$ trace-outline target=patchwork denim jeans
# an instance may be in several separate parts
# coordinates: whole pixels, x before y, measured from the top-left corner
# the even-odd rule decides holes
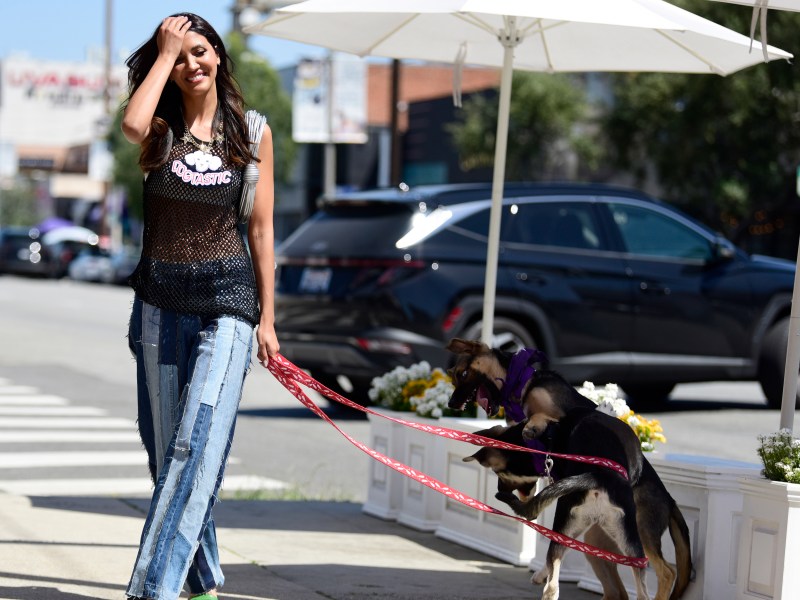
[[[185,584],[191,594],[199,594],[224,584],[224,577],[220,566],[212,512],[230,448],[244,380],[249,367],[253,328],[248,322],[231,317],[206,320],[153,307],[137,297],[134,301],[129,331],[129,343],[137,361],[138,415],[139,431],[147,453],[155,488],[142,535],[139,551],[127,592],[128,596],[158,600],[173,600],[178,598]]]

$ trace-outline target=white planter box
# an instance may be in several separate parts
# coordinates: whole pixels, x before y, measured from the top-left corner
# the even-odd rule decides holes
[[[737,561],[742,505],[740,483],[744,477],[752,477],[760,471],[758,465],[703,457],[665,454],[649,454],[648,458],[680,508],[690,532],[692,557],[696,575],[695,580],[691,582],[683,598],[687,600],[731,599],[736,597]],[[600,593],[602,587],[585,560],[584,572],[579,581],[579,587]],[[667,562],[675,563],[674,547],[667,530],[662,539],[662,549]],[[631,569],[622,567],[619,571],[629,595],[635,597],[635,586]],[[647,579],[648,589],[653,596],[657,589],[657,580],[652,568],[648,568]]]
[[[370,468],[367,498],[362,511],[382,518],[393,519],[413,528],[435,532],[437,536],[520,566],[528,564],[535,554],[537,533],[530,528],[514,520],[472,509],[402,475],[374,460]],[[463,463],[463,458],[477,451],[478,447],[415,430],[369,414],[371,447],[482,502],[508,513],[508,507],[495,499],[497,477],[476,462]],[[376,410],[407,421],[424,422],[462,431],[475,432],[502,423],[495,420],[451,418],[436,420],[425,419],[412,414],[380,409]]]
[[[681,510],[689,527],[695,576],[684,596],[685,600],[787,600],[800,598],[800,570],[795,563],[800,555],[800,485],[771,482],[760,477],[760,465],[683,455],[651,454],[647,456]],[[543,565],[549,540],[518,521],[476,510],[450,499],[377,462],[372,461],[364,512],[383,518],[392,519],[418,529],[435,532],[438,536],[516,565],[528,565],[535,571]],[[453,488],[506,513],[508,506],[495,500],[497,476],[474,461],[466,463],[461,459],[475,452],[477,447],[422,432],[370,415],[371,447],[435,478]],[[577,581],[581,588],[601,593],[602,587],[580,552],[567,552],[561,571],[562,581]],[[472,433],[499,423],[483,419],[456,419],[426,420],[410,414],[385,411],[402,419],[430,423]],[[630,596],[635,597],[635,585],[629,568],[618,569]],[[662,541],[665,558],[674,564],[674,547],[667,531]],[[551,504],[537,522],[550,527],[555,506]],[[648,588],[653,595],[658,587],[654,573],[648,569]]]
[[[402,499],[397,518],[398,522],[421,531],[435,531],[439,525],[444,504],[444,495],[408,477],[402,476]],[[444,470],[443,458],[446,439],[405,426],[404,437],[400,453],[396,458],[416,470],[443,482]],[[427,419],[413,415],[400,417],[410,421],[454,428],[445,420]]]
[[[758,477],[749,477],[741,482],[743,497],[738,563],[738,576],[736,584],[736,600],[770,599],[775,600],[792,600],[800,597],[800,501],[800,485],[771,481]]]
[[[406,477],[387,466],[375,460],[371,460],[369,468],[367,498],[362,507],[363,512],[381,518],[391,520],[396,520],[402,505],[404,480]],[[387,456],[399,460],[403,450],[405,435],[408,428],[380,417],[368,414],[370,425],[370,447]],[[372,408],[376,411],[399,416],[403,414],[377,408]]]
[[[534,530],[512,519],[473,509],[446,497],[442,506],[441,522],[436,531],[437,536],[476,550],[518,566],[527,565],[536,553],[536,539],[538,535]],[[508,513],[508,506],[496,500],[497,478],[494,473],[474,461],[464,463],[463,458],[475,453],[480,447],[441,438],[443,443],[441,452],[444,483],[488,505]],[[472,433],[503,423],[496,420],[478,419],[449,419],[445,426]]]

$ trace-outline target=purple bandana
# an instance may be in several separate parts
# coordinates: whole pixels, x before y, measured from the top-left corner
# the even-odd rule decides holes
[[[536,349],[522,348],[512,357],[502,389],[502,404],[507,418],[519,423],[526,419],[520,400],[526,386],[535,373],[536,369],[533,365],[537,362],[546,362],[546,357],[544,353]],[[541,454],[531,454],[535,469],[541,475],[545,475],[545,456]],[[538,440],[525,440],[526,447],[542,451],[546,450],[544,444]]]

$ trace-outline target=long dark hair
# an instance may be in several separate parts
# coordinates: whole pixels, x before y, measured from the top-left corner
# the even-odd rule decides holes
[[[225,142],[225,151],[230,161],[236,166],[242,167],[255,158],[249,150],[243,107],[244,103],[242,94],[233,74],[233,62],[227,53],[223,41],[213,27],[204,18],[192,13],[178,13],[170,16],[186,16],[191,22],[189,30],[205,37],[218,54],[220,60],[215,81],[218,99],[216,119],[222,119]],[[180,89],[173,82],[168,82],[162,92],[152,122],[149,136],[142,142],[139,164],[143,170],[150,171],[161,167],[166,161],[172,136],[168,136],[168,130],[172,130],[173,135],[181,136],[184,127],[182,109],[183,102]],[[157,59],[159,53],[157,40],[160,24],[150,38],[128,57],[126,64],[129,69],[128,78],[129,100],[142,83]]]

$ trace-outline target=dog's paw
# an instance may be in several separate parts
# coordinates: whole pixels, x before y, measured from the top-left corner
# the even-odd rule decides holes
[[[496,499],[505,503],[514,508],[519,504],[519,500],[516,495],[510,492],[501,492],[496,492],[495,497]]]
[[[546,566],[541,569],[533,574],[531,578],[531,583],[535,585],[541,585],[546,583],[550,572]]]

